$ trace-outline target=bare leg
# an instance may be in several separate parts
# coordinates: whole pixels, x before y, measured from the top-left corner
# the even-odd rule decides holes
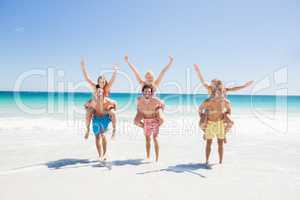
[[[159,126],[160,126],[164,123],[164,119],[162,115],[161,116],[160,112],[158,112],[158,117],[157,115],[159,122]]]
[[[101,141],[101,137],[102,136],[99,135],[95,136],[95,142],[98,153],[100,160],[102,157],[102,147],[101,143],[100,139]]]
[[[150,159],[150,152],[151,144],[151,140],[150,136],[145,136],[146,138],[146,153],[147,159]]]
[[[89,134],[90,130],[90,125],[93,114],[92,110],[88,109],[87,108],[86,113],[85,119],[86,127],[85,139],[88,139]]]
[[[103,159],[106,160],[107,146],[107,141],[105,136],[103,132],[101,135],[102,141],[103,155]]]
[[[203,130],[201,131],[205,132],[207,125],[207,115],[208,117],[207,113],[201,113],[200,116],[199,127]]]
[[[116,129],[116,125],[117,121],[115,112],[112,110],[111,109],[108,113],[112,121],[113,133],[113,137],[115,135]]]
[[[206,164],[208,164],[209,163],[209,159],[211,151],[212,139],[207,139],[206,148]]]
[[[157,137],[153,137],[155,150],[155,154],[156,160],[155,158],[156,162],[157,162],[159,158],[159,148],[158,137],[156,136]]]
[[[225,114],[224,117],[225,130],[225,134],[229,132],[234,124],[233,120],[232,120],[230,115],[229,114]],[[226,145],[227,141],[226,136],[224,139],[224,142]]]
[[[218,146],[219,160],[219,164],[222,164],[223,159],[223,155],[224,151],[223,146],[224,139],[218,139]]]
[[[225,134],[224,140],[224,144],[228,143],[227,142],[227,139]]]

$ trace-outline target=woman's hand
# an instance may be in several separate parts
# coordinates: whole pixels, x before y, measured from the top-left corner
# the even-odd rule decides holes
[[[198,64],[194,64],[194,68],[196,71],[200,71],[200,65]]]
[[[125,63],[127,63],[128,65],[129,61],[129,57],[127,55],[123,58],[125,59]]]

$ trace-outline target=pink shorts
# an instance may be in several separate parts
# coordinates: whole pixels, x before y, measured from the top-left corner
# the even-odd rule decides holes
[[[144,132],[146,136],[151,136],[152,133],[155,138],[158,135],[159,131],[159,119],[155,118],[151,119],[146,119],[142,120],[144,121]]]

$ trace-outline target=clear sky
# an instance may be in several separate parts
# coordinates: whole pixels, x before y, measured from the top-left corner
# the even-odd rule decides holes
[[[13,90],[16,81],[20,74],[33,69],[45,70],[49,67],[64,71],[64,76],[55,77],[55,90],[58,82],[65,83],[69,82],[75,84],[83,80],[79,65],[81,56],[86,58],[91,77],[95,79],[102,71],[110,69],[111,63],[119,63],[121,72],[127,74],[134,81],[134,77],[128,67],[123,60],[124,55],[128,54],[131,60],[144,75],[147,69],[152,69],[156,75],[168,62],[168,55],[174,55],[174,64],[166,75],[159,91],[166,92],[179,92],[175,83],[181,87],[181,92],[190,92],[199,83],[191,65],[197,63],[201,64],[206,79],[219,78],[228,83],[240,84],[248,80],[259,81],[283,66],[288,68],[288,87],[291,94],[300,94],[300,0],[253,0],[249,1],[233,0],[222,1],[216,0],[207,1],[199,0],[105,0],[52,0],[45,1],[35,0],[0,0],[0,67],[1,71],[0,90]],[[47,77],[32,76],[22,83],[22,90],[47,90]],[[121,74],[113,87],[113,91],[130,91],[130,85]],[[138,85],[134,82],[134,88]]]

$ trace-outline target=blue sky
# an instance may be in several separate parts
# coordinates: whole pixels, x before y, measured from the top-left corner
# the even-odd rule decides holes
[[[109,69],[112,63],[119,63],[121,71],[132,79],[136,91],[138,87],[131,72],[123,60],[124,55],[128,54],[132,62],[138,67],[142,74],[148,69],[152,69],[156,75],[168,62],[168,55],[174,55],[174,64],[167,74],[160,88],[160,92],[178,92],[176,84],[181,87],[180,92],[191,92],[199,82],[196,77],[192,67],[193,62],[201,64],[206,79],[219,78],[227,83],[240,84],[248,80],[254,80],[258,82],[281,67],[288,67],[288,86],[290,94],[300,94],[299,80],[300,68],[300,2],[296,0],[256,0],[248,1],[230,0],[226,1],[178,0],[153,0],[149,1],[137,0],[118,1],[114,0],[107,1],[97,0],[82,1],[60,0],[47,1],[29,0],[25,1],[5,0],[0,0],[0,21],[1,25],[0,34],[1,41],[0,48],[0,63],[1,73],[0,90],[12,90],[18,77],[24,72],[34,69],[45,70],[49,67],[64,71],[64,77],[55,75],[54,90],[58,88],[58,83],[64,83],[65,89],[67,84],[76,84],[83,80],[79,65],[81,55],[86,58],[91,77],[95,79],[102,72]],[[32,76],[22,83],[22,90],[47,90],[47,78]],[[113,87],[113,91],[130,91],[130,84],[121,74]],[[249,93],[248,89],[241,93]]]

